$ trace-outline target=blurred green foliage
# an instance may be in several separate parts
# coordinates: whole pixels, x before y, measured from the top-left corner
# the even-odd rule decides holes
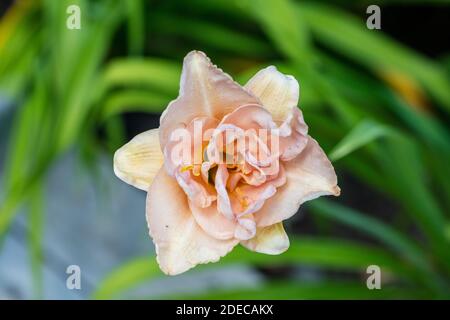
[[[219,65],[243,84],[258,68],[272,64],[299,79],[301,86],[301,107],[313,135],[329,154],[339,175],[345,173],[358,178],[379,196],[395,203],[396,219],[381,219],[374,213],[361,212],[344,204],[343,200],[320,199],[307,204],[310,214],[327,224],[339,224],[355,230],[372,241],[349,240],[320,230],[318,236],[304,237],[293,236],[291,247],[286,253],[275,257],[256,254],[239,247],[217,264],[201,266],[193,272],[237,263],[262,268],[295,265],[313,266],[331,272],[329,276],[312,283],[286,279],[273,281],[269,278],[262,287],[200,293],[190,298],[450,298],[450,173],[450,135],[445,121],[450,109],[449,63],[434,61],[402,45],[378,31],[368,31],[364,21],[325,1],[313,2],[279,0],[145,1],[32,0],[15,2],[0,21],[0,93],[15,105],[13,129],[9,133],[3,181],[5,195],[0,204],[0,234],[3,238],[19,208],[23,207],[29,211],[29,246],[37,297],[42,290],[41,270],[46,176],[55,160],[70,149],[79,150],[83,159],[95,166],[95,155],[105,151],[112,152],[126,140],[121,115],[127,112],[160,113],[177,94],[182,57],[193,48],[204,51]],[[108,274],[93,294],[94,298],[127,297],[127,289],[162,276],[153,257],[138,257]],[[382,290],[368,290],[365,286],[365,267],[377,263],[386,274]],[[82,29],[78,31],[66,29],[66,9],[69,4],[78,4],[82,12]],[[332,273],[342,271],[360,275],[345,281]],[[364,12],[365,0],[354,3]],[[99,129],[105,132],[105,137],[99,138]],[[343,195],[351,191],[343,188]]]

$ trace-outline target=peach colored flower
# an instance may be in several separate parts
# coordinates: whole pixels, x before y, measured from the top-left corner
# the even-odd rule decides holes
[[[257,252],[269,254],[280,254],[289,248],[289,240],[284,230],[282,221],[289,218],[297,212],[302,203],[323,195],[339,195],[340,191],[334,170],[326,155],[315,140],[307,135],[308,128],[297,105],[299,98],[299,86],[294,77],[284,75],[271,66],[259,71],[243,88],[214,65],[204,53],[194,50],[185,57],[181,76],[179,97],[170,103],[161,116],[159,128],[150,130],[138,135],[117,151],[114,157],[114,171],[120,179],[138,188],[148,192],[146,214],[150,233],[156,248],[157,260],[163,272],[172,276],[184,272],[198,264],[218,261],[238,244]],[[181,131],[189,139],[177,140],[175,136]],[[183,152],[189,151],[188,157],[179,157],[180,146]],[[226,155],[226,161],[213,156]],[[201,137],[195,126],[200,126],[202,131]]]

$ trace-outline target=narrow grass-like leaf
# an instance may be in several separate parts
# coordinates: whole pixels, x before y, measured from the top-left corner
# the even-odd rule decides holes
[[[165,93],[170,94],[175,96],[178,90],[179,79],[181,72],[181,65],[172,61],[154,58],[148,58],[144,59],[136,59],[116,60],[109,63],[104,72],[101,78],[101,87],[103,92],[113,87],[118,86],[155,88]]]
[[[42,245],[44,229],[44,192],[42,185],[37,185],[34,189],[30,198],[29,206],[28,233],[29,252],[30,256],[32,277],[34,293],[34,297],[37,299],[43,299],[43,271],[42,267],[43,263],[43,249]]]
[[[383,290],[368,290],[364,281],[358,282],[343,281],[339,282],[331,280],[317,282],[294,281],[286,282],[271,282],[250,288],[239,288],[221,289],[199,293],[168,295],[163,298],[176,299],[210,300],[208,299],[229,300],[264,299],[262,300],[283,299],[287,300],[294,299],[378,299],[409,299],[430,298],[429,294],[418,289],[398,288],[387,285],[383,285]]]
[[[359,62],[368,66],[377,73],[384,72],[398,71],[411,76],[418,80],[448,111],[450,107],[450,84],[444,71],[435,63],[397,43],[382,34],[371,32],[366,28],[364,20],[355,18],[334,7],[321,4],[303,3],[297,6],[299,20],[304,20],[317,36],[327,45]]]
[[[161,113],[172,99],[167,94],[161,94],[148,90],[140,90],[130,89],[116,92],[111,94],[104,100],[102,110],[102,118],[105,119],[111,116],[126,112],[144,112],[142,111],[157,113]]]
[[[160,13],[152,16],[150,23],[154,30],[156,29],[160,30],[161,34],[165,36],[179,36],[185,38],[190,39],[199,44],[199,48],[211,48],[254,58],[257,57],[265,57],[270,55],[272,51],[271,47],[263,41],[255,37],[246,34],[240,30],[235,30],[219,24],[197,19],[192,19],[181,16],[174,16],[174,14],[166,15]],[[177,23],[172,23],[175,19]],[[208,30],[208,32],[203,31]]]
[[[324,199],[320,199],[313,202],[309,203],[309,207],[316,213],[341,222],[372,236],[394,249],[399,254],[406,257],[412,262],[422,269],[429,271],[431,270],[427,262],[423,259],[424,253],[421,248],[412,242],[406,237],[391,227],[371,217],[358,212],[355,210]]]
[[[145,25],[144,21],[145,7],[143,0],[131,0],[126,2],[126,6],[128,21],[128,45],[130,53],[137,55],[141,54],[143,50],[145,38]]]
[[[336,161],[346,156],[357,149],[362,147],[367,144],[383,136],[389,135],[391,131],[388,127],[382,125],[375,122],[367,119],[362,121],[349,132],[335,147],[330,154],[330,160]]]
[[[377,248],[365,246],[341,240],[331,239],[318,239],[302,237],[292,239],[290,249],[280,256],[275,257],[251,252],[241,247],[235,248],[231,253],[221,260],[221,266],[241,263],[257,266],[277,266],[295,264],[311,265],[340,270],[352,270],[363,273],[368,265],[375,264],[382,266],[384,270],[391,272],[396,276],[407,279],[413,279],[417,276],[415,272],[395,257]],[[146,257],[133,260],[118,268],[111,273],[99,284],[93,297],[99,299],[108,299],[116,296],[122,292],[144,281],[149,281],[163,275],[158,266],[154,257]],[[197,270],[214,267],[214,263],[197,267]]]

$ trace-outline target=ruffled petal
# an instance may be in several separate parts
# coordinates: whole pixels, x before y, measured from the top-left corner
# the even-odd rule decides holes
[[[264,108],[260,105],[256,104],[247,104],[235,109],[232,113],[227,114],[222,120],[219,126],[227,124],[230,124],[243,130],[258,129],[269,129],[276,128],[276,124],[275,124],[269,111]]]
[[[179,185],[183,190],[189,199],[194,205],[202,208],[209,207],[212,202],[216,200],[216,193],[214,189],[210,186],[202,181],[202,177],[195,177],[191,171],[179,172],[178,170],[175,174],[175,178]]]
[[[212,237],[205,233],[195,220],[190,210],[186,196],[180,188],[174,178],[170,177],[164,169],[161,169],[156,176],[149,190],[147,198],[147,212],[146,216],[150,234],[156,247],[157,260],[162,271],[169,275],[174,275],[182,273],[199,264],[217,261],[231,251],[238,241],[234,239],[226,240],[220,240]]]
[[[160,137],[161,147],[164,148],[169,138],[170,133],[181,124],[187,125],[193,118],[203,116],[221,119],[225,115],[231,112],[236,108],[244,104],[259,103],[259,100],[238,84],[228,75],[211,63],[210,59],[202,52],[198,51],[192,51],[184,59],[182,75],[181,75],[179,96],[176,100],[172,101],[162,115],[160,121]]]
[[[226,188],[229,175],[225,165],[221,164],[217,167],[217,172],[215,178],[215,188],[217,192],[217,210],[229,220],[233,220],[235,217],[234,212],[232,207],[232,203],[230,199],[229,194]]]
[[[255,215],[258,227],[265,227],[282,221],[289,218],[297,212],[301,204],[305,202],[316,198],[323,195],[331,195],[338,196],[340,193],[340,189],[337,185],[337,178],[333,167],[326,155],[315,140],[309,136],[307,145],[300,155],[292,160],[283,163],[286,175],[286,184],[277,189],[276,194],[265,202],[264,206]]]
[[[190,208],[194,217],[196,221],[203,230],[209,235],[217,239],[225,240],[233,238],[236,227],[237,221],[228,219],[222,214],[218,211],[216,206],[212,205],[206,208],[201,208],[194,205],[190,201]]]
[[[196,117],[185,127],[181,127],[172,132],[169,140],[164,149],[165,166],[170,176],[175,176],[175,171],[179,170],[184,167],[187,168],[192,169],[195,175],[200,175],[201,165],[204,159],[203,148],[213,133],[219,122],[219,121],[213,118],[201,117]]]
[[[288,161],[298,156],[305,147],[308,141],[308,135],[307,137],[308,128],[303,118],[302,112],[297,108],[293,108],[283,123],[282,123],[277,131],[279,135],[279,149],[281,154],[280,159],[284,161]]]
[[[285,231],[282,222],[265,227],[261,227],[257,228],[256,232],[256,236],[249,240],[241,241],[241,244],[248,249],[257,252],[266,254],[275,255],[280,254],[284,252],[288,249],[290,244],[289,239]]]
[[[129,142],[116,151],[114,157],[114,171],[117,177],[129,184],[130,184],[140,189],[147,191],[154,177],[163,164],[164,158],[159,145],[159,129],[151,129],[136,136]]]
[[[235,231],[235,238],[244,241],[253,238],[256,234],[256,223],[252,214],[249,214],[244,217],[239,218],[238,221],[237,227]]]

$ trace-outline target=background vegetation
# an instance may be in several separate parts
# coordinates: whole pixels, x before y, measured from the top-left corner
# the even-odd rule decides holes
[[[365,25],[367,1],[342,2],[338,1],[237,0],[189,1],[40,0],[36,1],[14,1],[0,19],[0,97],[14,108],[14,120],[11,131],[0,138],[8,140],[2,179],[3,196],[0,202],[0,237],[4,237],[20,207],[26,209],[30,228],[28,238],[35,288],[42,288],[42,243],[46,195],[45,188],[47,174],[57,159],[70,150],[76,150],[87,169],[95,173],[97,156],[102,153],[111,153],[139,130],[127,115],[159,114],[177,94],[182,57],[191,49],[206,51],[212,60],[243,83],[259,68],[272,64],[299,79],[301,86],[301,107],[314,137],[318,140],[332,160],[340,179],[342,195],[339,199],[321,199],[304,205],[305,222],[289,225],[292,246],[285,254],[275,257],[261,255],[238,248],[218,264],[205,265],[192,272],[234,264],[244,264],[257,268],[266,279],[262,287],[209,291],[181,298],[450,298],[450,137],[448,127],[450,104],[449,57],[430,58],[398,42],[381,31],[369,31]],[[103,280],[92,294],[92,298],[121,298],[129,288],[162,277],[153,255],[126,261]],[[370,291],[365,287],[366,266],[378,264],[383,270],[383,289]],[[82,29],[78,31],[66,29],[66,9],[69,4],[79,4],[82,12]],[[311,266],[325,275],[317,281],[291,280],[294,266]],[[448,31],[437,30],[429,37],[448,44]],[[426,1],[428,5],[440,6],[448,11],[445,1]],[[396,2],[384,0],[381,6]]]

